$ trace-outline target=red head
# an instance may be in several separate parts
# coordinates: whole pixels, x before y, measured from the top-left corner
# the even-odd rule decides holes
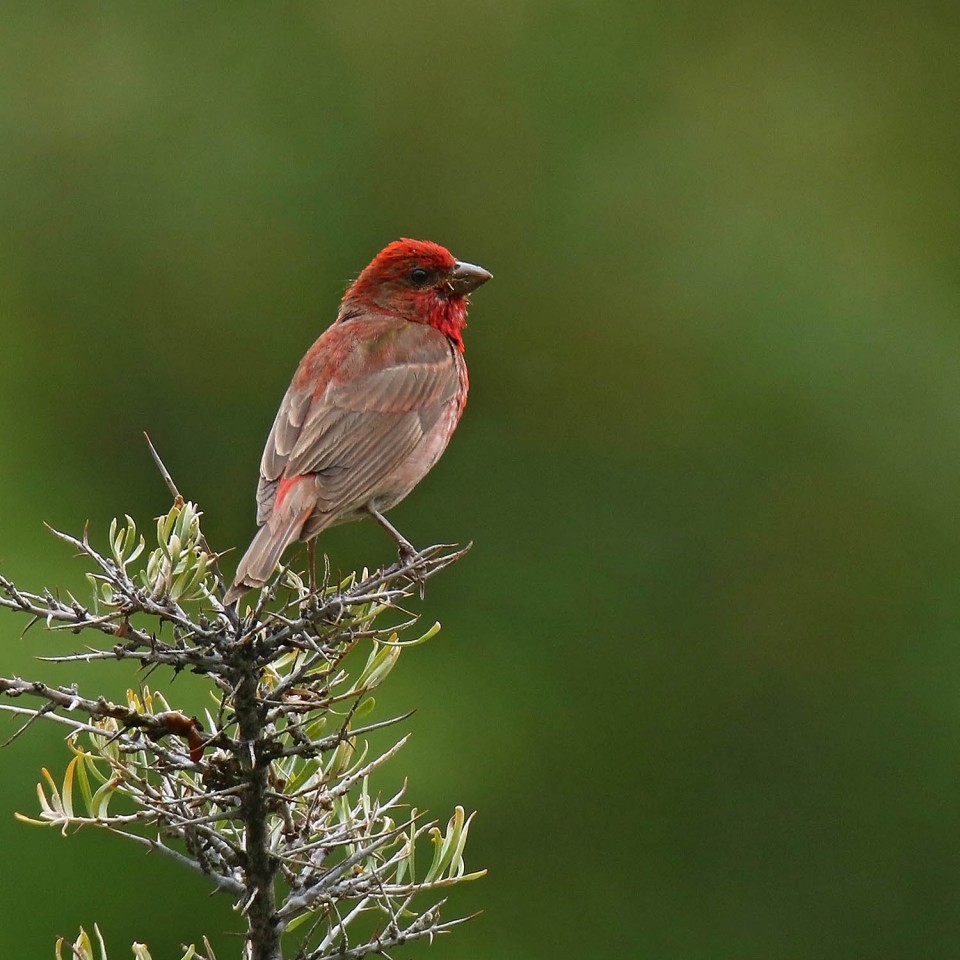
[[[348,289],[343,298],[338,319],[345,320],[369,309],[394,314],[410,321],[430,324],[452,339],[459,349],[463,349],[461,331],[465,324],[469,293],[493,276],[481,267],[456,260],[444,247],[429,241],[402,239],[390,244],[379,253]]]

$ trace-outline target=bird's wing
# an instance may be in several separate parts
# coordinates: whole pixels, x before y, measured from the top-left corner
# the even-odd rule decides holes
[[[413,451],[459,392],[460,372],[456,354],[448,339],[430,326],[384,316],[355,319],[329,328],[306,354],[284,398],[264,450],[258,494],[258,522],[263,523],[271,514],[280,480],[311,474],[316,490],[318,511],[335,514],[354,507],[380,492],[382,485]]]

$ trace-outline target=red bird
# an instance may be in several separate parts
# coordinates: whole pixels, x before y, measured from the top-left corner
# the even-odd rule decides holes
[[[415,488],[443,453],[464,409],[469,385],[462,337],[470,293],[493,276],[486,269],[454,258],[446,248],[428,241],[401,239],[383,249],[344,293],[336,321],[317,340],[302,359],[280,407],[263,452],[257,496],[259,530],[239,564],[235,579],[223,601],[231,605],[249,588],[261,586],[271,577],[286,546],[295,540],[310,541],[329,526],[371,515],[396,539],[402,556],[416,556],[416,551],[382,515]]]

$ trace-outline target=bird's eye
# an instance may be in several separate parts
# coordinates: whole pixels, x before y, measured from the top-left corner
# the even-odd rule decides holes
[[[410,271],[409,277],[412,283],[417,286],[423,286],[431,279],[431,272],[425,268],[421,267],[417,267]]]

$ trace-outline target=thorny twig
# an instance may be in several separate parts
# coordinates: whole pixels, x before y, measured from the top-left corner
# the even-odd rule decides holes
[[[98,825],[209,876],[217,889],[232,895],[247,925],[247,960],[282,960],[284,931],[304,922],[307,933],[296,955],[303,960],[362,956],[448,930],[460,920],[440,921],[438,902],[417,911],[412,897],[479,875],[465,873],[462,851],[470,821],[460,807],[443,830],[404,803],[405,786],[385,802],[370,791],[369,778],[402,748],[406,736],[368,760],[360,738],[401,722],[411,715],[368,720],[373,693],[393,668],[404,646],[432,636],[436,628],[408,641],[401,639],[418,621],[405,607],[430,579],[467,552],[444,544],[426,549],[415,562],[399,562],[331,585],[329,569],[315,592],[292,570],[283,571],[242,614],[223,609],[223,576],[199,526],[199,511],[183,500],[151,443],[151,450],[176,503],[158,523],[158,546],[141,562],[144,540],[131,520],[113,525],[108,553],[94,548],[86,531],[81,538],[53,531],[93,565],[98,601],[91,605],[47,591],[29,593],[0,575],[0,606],[59,630],[98,633],[108,643],[42,659],[55,662],[130,659],[145,668],[162,666],[195,672],[209,679],[215,706],[202,719],[171,707],[160,693],[129,692],[126,705],[84,695],[75,687],[0,676],[0,698],[41,701],[36,708],[4,703],[0,708],[28,719],[6,742],[18,737],[36,718],[66,723],[74,755],[61,787],[47,773],[39,822],[69,828]],[[433,857],[426,871],[414,861],[419,839],[432,839]],[[111,811],[114,796],[133,802],[137,813]]]

